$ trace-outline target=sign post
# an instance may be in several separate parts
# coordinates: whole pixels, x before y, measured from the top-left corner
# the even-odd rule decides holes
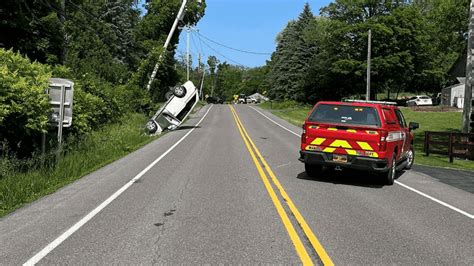
[[[62,149],[63,135],[63,128],[72,126],[72,115],[73,97],[74,83],[70,80],[58,78],[51,78],[49,87],[47,91],[49,95],[50,99],[50,104],[52,108],[52,113],[50,117],[50,123],[58,127],[57,137],[58,145],[57,156],[58,160]]]

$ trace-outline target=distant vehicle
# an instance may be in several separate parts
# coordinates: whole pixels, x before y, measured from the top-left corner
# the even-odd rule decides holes
[[[244,94],[240,94],[238,98],[238,103],[241,104],[247,104],[247,96]]]
[[[393,184],[397,171],[411,168],[414,162],[415,155],[413,143],[413,130],[419,128],[419,124],[412,122],[407,126],[404,116],[395,103],[371,101],[354,101],[347,102],[318,102],[304,122],[301,140],[300,161],[305,162],[305,169],[308,176],[316,176],[320,174],[325,166],[337,169],[350,168],[369,171],[378,173],[389,186]]]
[[[179,127],[191,112],[199,100],[199,97],[197,89],[191,81],[188,81],[182,85],[172,88],[172,94],[168,100],[155,114],[146,124],[147,131],[151,134],[160,134],[165,129],[173,130]]]
[[[247,100],[248,103],[254,103],[255,104],[260,102],[260,100],[256,98],[248,97]]]
[[[224,100],[220,97],[216,97],[210,96],[206,98],[206,102],[208,103],[217,104],[223,104],[224,102]]]
[[[412,97],[406,102],[407,106],[429,106],[433,105],[433,103],[431,97],[424,95],[420,95],[422,96],[416,96]]]

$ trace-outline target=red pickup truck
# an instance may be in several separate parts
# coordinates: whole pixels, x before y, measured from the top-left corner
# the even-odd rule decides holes
[[[348,101],[346,102],[318,102],[310,113],[303,125],[303,133],[301,137],[300,161],[305,162],[305,169],[308,176],[316,176],[320,174],[324,167],[332,167],[337,169],[350,168],[375,172],[379,173],[388,185],[393,185],[397,170],[410,169],[413,165],[415,154],[413,146],[413,130],[419,128],[419,123],[412,122],[407,126],[404,116],[395,103],[372,101]]]

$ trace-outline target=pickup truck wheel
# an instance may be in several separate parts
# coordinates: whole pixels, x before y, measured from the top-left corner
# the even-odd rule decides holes
[[[407,164],[405,168],[407,170],[411,169],[414,163],[415,156],[415,152],[413,147],[411,144],[409,151],[407,153]]]
[[[316,177],[322,173],[322,171],[323,167],[319,165],[313,165],[305,163],[305,170],[308,177]]]
[[[186,95],[186,91],[187,92],[185,87],[183,86],[175,86],[177,87],[173,88],[173,93],[176,97],[181,98],[182,98]]]
[[[394,183],[395,178],[396,174],[396,156],[394,153],[392,160],[389,170],[386,174],[386,180],[385,180],[387,185],[393,185]]]

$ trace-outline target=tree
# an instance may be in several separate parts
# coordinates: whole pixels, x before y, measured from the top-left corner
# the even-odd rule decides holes
[[[302,81],[312,56],[312,48],[305,41],[303,37],[303,33],[313,19],[313,15],[310,9],[309,4],[305,4],[304,8],[297,21],[290,21],[286,27],[277,37],[277,46],[276,50],[273,54],[269,64],[270,70],[269,76],[271,84],[269,93],[272,98],[283,100],[288,99],[304,101],[304,94]]]
[[[139,58],[142,59],[148,58],[154,60],[146,60],[147,65],[141,67],[152,70],[158,58],[150,58],[152,56],[151,51],[157,47],[162,47],[170,30],[181,4],[182,0],[146,0],[145,5],[147,12],[139,22],[135,35],[137,39],[137,48],[139,51]],[[166,53],[164,59],[160,64],[160,69],[152,85],[151,92],[155,100],[162,99],[169,86],[174,86],[179,79],[178,75],[174,69],[175,61],[174,59],[176,46],[179,40],[179,30],[177,30],[173,36],[168,51],[160,51]],[[186,12],[182,21],[182,25],[193,25],[197,23],[203,15],[206,5],[204,0],[201,6],[194,2],[190,2],[186,8]],[[145,84],[138,84],[144,88]],[[147,80],[143,78],[139,80]]]
[[[127,0],[129,1],[119,0],[109,0],[101,7],[99,19],[107,25],[107,29],[111,34],[111,40],[110,44],[111,52],[114,58],[115,59],[123,64],[128,66],[131,71],[137,66],[137,62],[139,59],[138,55],[135,51],[136,46],[136,42],[134,34],[134,30],[139,21],[139,10],[134,7],[135,1]]]
[[[61,48],[63,44],[61,24],[58,18],[58,13],[54,8],[57,1],[48,1],[24,0],[20,1],[12,0],[4,0],[0,2],[0,36],[0,48],[13,49],[27,56],[33,60],[55,64],[59,63],[59,59]]]

